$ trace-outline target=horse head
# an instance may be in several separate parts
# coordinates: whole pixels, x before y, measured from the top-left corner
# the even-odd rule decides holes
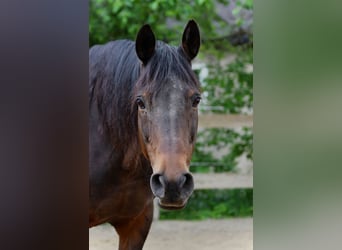
[[[200,46],[200,36],[197,24],[191,20],[187,25],[183,33],[181,45],[177,48],[156,40],[150,26],[144,25],[138,33],[136,40],[136,53],[141,62],[140,75],[135,86],[133,99],[137,114],[140,147],[145,157],[150,161],[153,171],[150,181],[151,190],[155,196],[159,198],[160,206],[167,209],[179,209],[184,207],[194,188],[194,181],[189,169],[190,162],[196,138],[198,121],[198,105],[201,98],[198,80],[191,68],[191,61],[196,57]]]

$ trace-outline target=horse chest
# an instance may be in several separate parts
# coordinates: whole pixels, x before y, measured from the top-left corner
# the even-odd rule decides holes
[[[104,183],[100,186],[91,186],[90,207],[89,224],[92,226],[107,222],[112,222],[119,221],[123,219],[135,217],[152,201],[153,197],[149,184],[148,179],[144,178],[126,176],[122,175],[120,178],[110,183]]]

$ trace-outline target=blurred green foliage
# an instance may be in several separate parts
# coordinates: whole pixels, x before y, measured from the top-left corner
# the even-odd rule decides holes
[[[242,9],[247,9],[249,10],[253,9],[253,0],[236,0],[236,6],[234,10],[233,11],[233,15],[237,18],[236,22],[237,26],[241,26],[242,25],[244,20],[242,19],[240,15],[239,15]]]
[[[202,89],[206,94],[206,105],[223,107],[222,109],[214,112],[237,114],[246,113],[245,109],[251,109],[253,105],[253,72],[251,68],[253,64],[253,50],[250,48],[237,51],[235,51],[236,57],[233,62],[223,66],[221,65],[219,60],[215,60],[208,64],[209,72]]]
[[[136,0],[90,0],[89,17],[89,46],[96,44],[102,44],[112,40],[123,39],[129,39],[134,40],[139,29],[145,23],[150,24],[158,39],[175,45],[179,44],[185,26],[189,19],[195,19],[201,30],[202,43],[199,56],[199,61],[204,61],[208,74],[202,81],[203,100],[201,105],[220,107],[209,112],[238,114],[243,113],[252,113],[253,103],[253,51],[252,42],[245,45],[236,47],[232,46],[229,40],[232,31],[241,26],[244,20],[240,19],[239,14],[242,9],[253,9],[253,0],[237,0],[233,13],[237,18],[236,27],[230,26],[218,16],[215,10],[215,0],[148,0],[144,1]],[[191,172],[211,172],[234,171],[237,164],[237,158],[246,153],[248,159],[253,159],[253,133],[251,128],[243,128],[238,130],[226,129],[206,129],[199,132],[196,146],[192,159]],[[161,211],[161,219],[175,218],[182,219],[189,219],[218,218],[240,216],[253,216],[253,189],[236,189],[234,190],[196,190],[192,196],[186,208],[181,211],[169,212]],[[222,63],[228,56],[234,55],[234,59],[229,63]],[[213,153],[227,149],[219,157]],[[230,0],[218,0],[219,3],[228,4]],[[248,38],[252,40],[252,35]]]
[[[90,46],[107,42],[111,40],[122,39],[130,39],[134,40],[139,29],[142,25],[146,23],[150,24],[157,35],[157,39],[172,43],[179,43],[184,26],[189,19],[195,19],[198,23],[202,31],[202,37],[205,38],[215,36],[215,30],[214,25],[224,28],[227,27],[225,22],[216,14],[215,9],[214,1],[202,0],[155,0],[151,1],[131,0],[90,0],[89,17],[89,42]],[[174,21],[172,26],[168,25],[170,19]],[[220,0],[217,2],[226,3],[226,0]]]
[[[216,190],[212,189],[210,190],[196,190],[190,198],[188,203],[184,209],[178,211],[160,210],[160,219],[170,219],[193,220],[199,220],[209,218],[214,218],[216,219],[234,217],[247,217],[253,216],[253,189],[243,189],[221,190]]]
[[[232,129],[227,129],[214,128],[210,129],[206,129],[198,133],[198,138],[192,159],[191,171],[204,173],[211,172],[215,172],[234,171],[234,169],[237,164],[237,158],[246,152],[246,157],[252,160],[253,154],[253,134],[251,128],[244,128],[240,131],[236,131]],[[214,157],[214,153],[227,148],[228,145],[230,147],[227,153],[224,154],[220,157]]]

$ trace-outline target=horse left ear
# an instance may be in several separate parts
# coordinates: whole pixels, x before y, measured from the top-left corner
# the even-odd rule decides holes
[[[196,22],[194,20],[190,20],[187,25],[183,33],[182,40],[182,47],[185,53],[188,57],[191,60],[195,58],[198,53],[200,46],[200,34],[199,29]]]
[[[136,51],[137,55],[145,66],[154,53],[155,49],[155,44],[156,42],[154,34],[150,26],[146,24],[147,25],[142,26],[137,35],[136,42]]]

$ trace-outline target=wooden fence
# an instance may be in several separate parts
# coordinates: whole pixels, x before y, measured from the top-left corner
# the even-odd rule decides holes
[[[223,189],[242,188],[253,188],[253,175],[245,175],[226,173],[215,173],[205,174],[194,174],[195,189],[214,189],[219,188]],[[253,115],[227,114],[199,114],[199,129],[206,128],[231,128],[229,129],[244,127],[253,127]]]

